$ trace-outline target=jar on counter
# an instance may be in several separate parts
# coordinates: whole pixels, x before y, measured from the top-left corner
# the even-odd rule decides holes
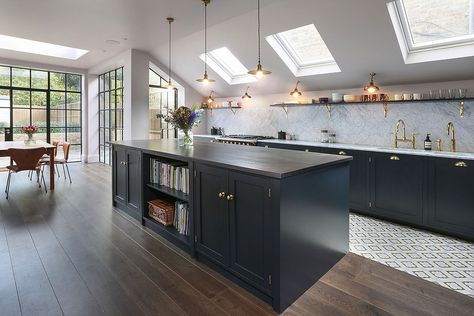
[[[334,143],[338,142],[336,140],[336,134],[334,133],[330,133],[329,136],[329,143]]]
[[[321,130],[320,141],[322,143],[329,143],[329,131],[324,129]]]

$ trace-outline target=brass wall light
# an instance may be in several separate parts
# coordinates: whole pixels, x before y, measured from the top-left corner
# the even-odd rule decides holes
[[[215,82],[215,80],[211,79],[209,79],[207,71],[207,6],[210,2],[210,0],[201,0],[204,5],[204,52],[204,63],[205,65],[203,78],[197,79],[196,81],[205,85]]]
[[[294,89],[290,94],[292,97],[297,98],[301,96],[302,96],[302,92],[298,90],[298,86],[300,82],[301,81],[297,81],[296,85]]]
[[[256,69],[254,69],[248,72],[248,74],[252,75],[259,79],[265,76],[266,75],[270,75],[271,71],[266,70],[262,68],[261,61],[261,33],[260,12],[260,0],[257,0],[257,13],[258,17],[257,24],[258,28],[257,33],[258,31],[258,61]]]
[[[212,96],[214,92],[215,91],[211,91],[208,97],[207,101],[208,105],[212,104],[215,100],[214,99]]]
[[[172,54],[171,50],[172,42],[172,28],[171,24],[174,22],[174,18],[170,17],[169,16],[166,20],[168,21],[169,25],[169,56],[168,71],[168,75],[169,79],[167,83],[166,88],[169,90],[174,90],[175,88],[172,83],[171,76],[171,58]]]
[[[369,75],[370,79],[370,83],[365,87],[364,86],[364,91],[366,91],[370,94],[373,94],[379,91],[379,87],[374,83],[374,78],[376,74],[377,73],[370,73]]]
[[[248,86],[245,93],[242,97],[242,99],[247,100],[252,98],[253,97],[249,95],[248,92],[248,91],[250,87]]]

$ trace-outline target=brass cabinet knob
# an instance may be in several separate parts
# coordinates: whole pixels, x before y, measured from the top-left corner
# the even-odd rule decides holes
[[[348,154],[344,151],[340,151],[339,154],[340,155],[345,156]]]
[[[235,196],[234,198],[234,195],[231,194],[227,196],[227,200],[230,201],[234,200]]]
[[[464,168],[468,167],[467,163],[466,163],[462,161],[458,162],[455,163],[455,167],[460,167]]]
[[[226,193],[225,192],[222,192],[218,193],[218,196],[221,198],[225,198],[226,197]]]
[[[397,156],[394,155],[390,157],[390,160],[394,161],[398,161],[401,159]]]

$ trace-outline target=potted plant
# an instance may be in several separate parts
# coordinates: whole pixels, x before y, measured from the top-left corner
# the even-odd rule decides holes
[[[183,133],[183,142],[179,142],[180,145],[189,146],[193,146],[193,138],[191,132],[192,128],[200,123],[200,118],[202,114],[202,110],[194,106],[190,108],[182,106],[166,115],[162,114],[158,114],[156,118],[162,119]]]
[[[34,125],[28,125],[30,126],[25,126],[21,127],[21,131],[25,134],[26,134],[28,138],[25,142],[26,143],[32,143],[33,141],[33,135],[38,132],[38,126]]]

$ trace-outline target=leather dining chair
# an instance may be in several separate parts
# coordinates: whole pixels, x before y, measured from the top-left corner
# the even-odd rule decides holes
[[[55,159],[55,164],[62,165],[63,171],[65,178],[66,179],[67,179],[66,174],[66,170],[71,184],[72,182],[72,181],[70,173],[68,166],[68,161],[69,157],[70,147],[71,146],[69,142],[65,142],[62,144],[63,150],[63,158],[61,158]]]
[[[40,160],[40,165],[44,168],[45,165],[49,165],[50,161],[50,158],[48,154],[44,155],[43,156]],[[58,153],[59,141],[53,141],[52,144],[55,148],[54,149],[54,156],[56,160],[56,158]],[[55,173],[57,174],[58,178],[60,178],[60,174],[59,169],[55,163]],[[30,175],[30,181],[32,178],[32,172]]]
[[[12,148],[7,151],[8,156],[10,156],[15,163],[15,165],[6,166],[9,171],[5,191],[7,200],[9,197],[9,192],[11,183],[12,173],[18,173],[22,171],[27,171],[36,172],[37,176],[37,181],[41,189],[41,181],[43,182],[44,188],[47,193],[47,189],[43,173],[41,171],[41,167],[39,163],[42,156],[47,153],[47,149],[39,147],[41,148],[16,149]]]

